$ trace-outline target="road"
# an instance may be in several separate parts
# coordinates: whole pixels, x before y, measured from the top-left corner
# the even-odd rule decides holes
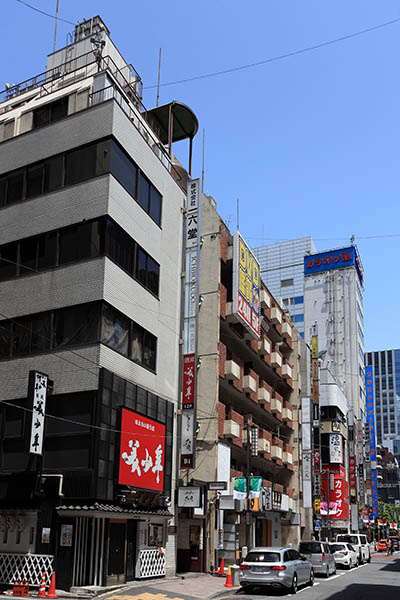
[[[374,555],[370,563],[348,571],[338,570],[336,575],[327,579],[316,577],[314,587],[300,587],[295,597],[299,595],[301,600],[396,600],[400,598],[400,556],[398,552],[392,557],[387,557],[383,555]],[[295,595],[283,593],[279,590],[256,588],[249,595],[240,591],[231,595],[227,594],[223,600],[259,600],[263,597],[291,597]]]

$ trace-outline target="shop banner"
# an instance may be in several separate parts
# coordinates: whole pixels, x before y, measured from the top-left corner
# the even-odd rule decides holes
[[[32,401],[32,418],[30,444],[29,452],[32,454],[41,455],[42,454],[45,419],[45,415],[47,391],[49,378],[47,374],[44,374],[37,371],[30,371],[29,376],[28,398]]]
[[[241,500],[246,499],[247,495],[247,483],[246,478],[242,477],[244,478],[235,478],[234,481],[233,497],[237,500]]]
[[[260,308],[259,304],[260,294],[260,267],[258,261],[238,231],[235,231],[233,238],[233,290],[232,294],[233,304],[232,311],[248,330],[257,340],[260,336]]]

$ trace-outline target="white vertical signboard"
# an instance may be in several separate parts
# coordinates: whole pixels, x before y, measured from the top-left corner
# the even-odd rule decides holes
[[[190,468],[194,467],[195,417],[195,408],[197,376],[196,358],[197,348],[197,329],[199,286],[200,227],[200,213],[201,209],[200,194],[200,183],[199,178],[188,182],[186,224],[184,241],[185,247],[185,272],[184,319],[182,385],[182,410],[181,433],[181,468]]]
[[[31,435],[30,440],[30,448],[29,452],[32,454],[41,455],[42,453],[44,430],[45,417],[46,399],[48,383],[48,375],[35,371],[31,371],[29,375],[29,397],[32,397],[33,402],[32,415]]]

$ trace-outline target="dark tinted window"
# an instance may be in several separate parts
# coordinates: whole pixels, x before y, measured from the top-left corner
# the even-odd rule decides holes
[[[52,267],[56,266],[57,262],[57,252],[58,236],[57,232],[50,232],[39,236],[38,241],[38,249],[37,270],[45,270]]]
[[[149,202],[150,184],[146,177],[140,172],[139,179],[138,202],[146,212],[149,212]]]
[[[5,358],[9,357],[10,353],[10,326],[11,326],[10,322],[4,321],[0,321],[0,357]]]
[[[159,265],[148,255],[147,268],[147,285],[148,289],[158,296],[159,290]]]
[[[129,320],[110,307],[104,305],[103,309],[103,313],[101,333],[101,342],[126,356],[128,355],[129,337],[129,333],[130,325]]]
[[[144,252],[143,249],[138,246],[137,248],[136,261],[136,270],[135,275],[138,280],[145,286],[147,281],[147,253]]]
[[[121,267],[131,274],[133,274],[134,256],[135,246],[134,242],[123,230],[108,219],[107,222],[107,242],[106,251],[110,258],[116,262]]]
[[[25,240],[20,241],[19,246],[20,255],[19,262],[19,273],[22,274],[28,273],[32,273],[36,272],[37,261],[37,257],[38,237],[28,238]]]
[[[96,176],[96,165],[97,157],[96,144],[77,149],[67,153],[66,157],[65,178],[65,184],[68,185],[75,184],[87,180]]]
[[[290,555],[290,552],[289,551],[285,551],[283,557],[283,562],[288,562],[292,560],[293,560]]]
[[[84,304],[79,306],[71,307],[59,310],[54,312],[54,346],[56,347],[96,342],[99,336],[99,308],[97,304],[93,305]]]
[[[160,193],[151,185],[150,196],[150,215],[156,223],[160,225],[161,221],[161,210],[162,198]]]
[[[44,351],[50,349],[51,345],[51,317],[50,313],[45,313],[35,316],[31,320],[31,352],[37,352]]]
[[[22,170],[12,174],[8,176],[8,180],[7,193],[6,204],[12,204],[21,201],[23,197],[24,170]]]
[[[62,118],[66,116],[68,112],[68,96],[66,96],[54,102],[51,106],[51,121],[55,121]]]
[[[99,256],[101,248],[99,234],[97,230],[97,223],[88,222],[80,224],[60,231],[59,238],[60,251],[59,264],[63,264],[74,261]]]
[[[22,355],[30,353],[31,326],[31,321],[29,317],[19,319],[13,323],[13,355]]]
[[[51,103],[49,103],[36,109],[33,116],[33,124],[34,128],[38,128],[60,119],[66,116],[68,112],[68,96],[62,98]]]
[[[332,553],[343,550],[346,550],[346,548],[344,544],[331,544],[331,551]]]
[[[131,348],[131,356],[132,360],[141,364],[143,363],[143,330],[139,327],[134,324],[132,329]]]
[[[305,554],[321,554],[322,552],[322,546],[319,542],[315,542],[311,541],[312,542],[301,542],[299,546],[299,552]]]
[[[114,142],[112,143],[111,158],[111,172],[116,178],[126,189],[132,196],[136,197],[137,168],[121,148]]]
[[[0,248],[0,280],[15,276],[17,267],[17,242],[11,242],[13,243],[6,244]]]
[[[245,560],[247,562],[280,562],[281,558],[280,553],[270,552],[249,552]]]
[[[342,534],[344,535],[338,535],[337,538],[338,543],[340,541],[349,543],[354,544],[358,546],[359,544],[358,540],[358,536],[354,535],[350,535]]]
[[[296,550],[292,549],[293,550],[289,550],[290,559],[293,560],[299,560],[300,557],[298,552]]]
[[[156,337],[144,330],[143,345],[143,365],[154,371],[155,371],[156,367],[156,361],[157,341]]]
[[[27,198],[39,195],[43,192],[44,168],[44,163],[27,168],[27,181],[26,196]]]
[[[44,191],[45,193],[53,191],[60,188],[62,185],[64,158],[63,154],[46,160],[45,164],[44,185]]]
[[[1,180],[0,178],[0,207],[2,207],[5,205],[6,201],[7,181],[7,179],[6,178],[2,178]]]

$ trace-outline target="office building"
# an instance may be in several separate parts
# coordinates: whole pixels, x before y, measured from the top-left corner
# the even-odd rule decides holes
[[[281,300],[283,307],[287,309],[298,331],[304,336],[304,256],[317,252],[312,237],[304,237],[254,248],[253,251],[260,264],[262,278],[274,297]]]
[[[365,355],[366,366],[373,366],[373,372],[375,396],[375,421],[376,437],[378,445],[385,446],[400,462],[400,349],[395,349],[391,350],[387,350],[368,352]]]
[[[130,580],[175,573],[174,499],[176,414],[178,401],[181,324],[180,308],[183,224],[187,174],[174,160],[171,148],[173,141],[194,138],[198,121],[188,107],[176,102],[146,112],[141,102],[142,81],[132,66],[123,59],[99,16],[76,25],[71,44],[49,55],[45,72],[17,85],[8,86],[0,96],[0,195],[1,225],[0,266],[0,371],[1,389],[0,550],[4,558],[0,566],[0,583],[11,581],[10,568],[40,578],[30,582],[39,586],[43,570],[48,577],[57,565],[57,587],[118,584]],[[28,394],[29,372],[39,373],[37,382]],[[35,396],[41,384],[48,390],[44,416],[45,395]],[[43,449],[40,437],[45,426]]]

